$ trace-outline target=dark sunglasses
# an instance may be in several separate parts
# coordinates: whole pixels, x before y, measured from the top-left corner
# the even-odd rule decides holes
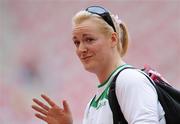
[[[111,17],[109,12],[104,8],[100,6],[89,6],[91,7],[86,8],[86,12],[87,11],[93,14],[96,14],[102,17],[106,23],[107,22],[113,29],[115,33],[116,31],[116,30]]]

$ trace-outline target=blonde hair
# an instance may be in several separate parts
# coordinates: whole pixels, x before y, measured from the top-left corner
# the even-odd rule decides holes
[[[79,12],[73,17],[72,22],[73,26],[75,26],[82,23],[84,21],[89,19],[93,19],[98,25],[99,23],[100,29],[100,31],[106,35],[109,36],[114,32],[113,28],[108,23],[102,19],[99,15],[90,13],[90,12],[85,11],[81,11]],[[120,21],[117,17],[118,16],[115,16],[111,14],[110,14],[116,30],[116,32],[118,35],[118,43],[117,47],[118,51],[122,58],[126,53],[128,48],[129,37],[127,28],[124,23]]]

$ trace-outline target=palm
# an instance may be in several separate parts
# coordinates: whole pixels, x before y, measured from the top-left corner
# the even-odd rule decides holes
[[[63,110],[61,111],[62,110],[58,107],[56,106],[52,108],[48,111],[47,116],[47,118],[49,122],[53,122],[48,124],[67,124],[64,122],[68,122],[68,120],[70,120],[69,114],[67,113]]]

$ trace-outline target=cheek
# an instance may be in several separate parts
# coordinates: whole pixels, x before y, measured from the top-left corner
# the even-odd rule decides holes
[[[100,54],[102,54],[106,52],[108,50],[107,45],[100,43],[102,44],[97,45],[94,49],[94,51],[95,51]]]
[[[76,49],[76,54],[79,58],[80,55],[78,51],[78,49]]]
[[[76,51],[77,56],[78,55],[78,51],[76,47],[75,53]]]
[[[103,45],[97,49],[97,55],[101,62],[102,61],[108,59],[109,59],[110,54],[110,50],[108,49],[111,49],[106,46],[103,46]]]

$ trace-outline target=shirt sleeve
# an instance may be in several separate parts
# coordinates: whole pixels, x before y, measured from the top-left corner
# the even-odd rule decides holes
[[[128,122],[128,124],[158,124],[158,99],[156,91],[153,85],[149,81],[145,75],[134,69],[127,69],[123,71],[122,71],[117,78],[116,83],[116,93],[118,101],[124,116]]]

